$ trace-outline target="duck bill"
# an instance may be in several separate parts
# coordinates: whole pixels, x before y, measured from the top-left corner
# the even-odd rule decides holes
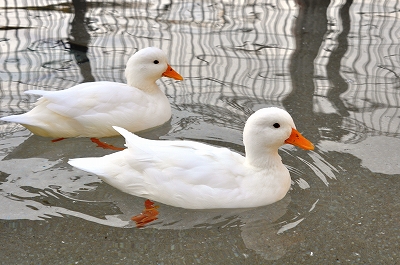
[[[292,128],[292,132],[289,138],[285,140],[285,143],[294,145],[295,146],[299,147],[306,150],[312,150],[314,149],[314,145],[307,139],[299,133],[296,129]]]
[[[172,78],[178,80],[183,80],[183,77],[178,73],[168,64],[167,66],[167,70],[162,74],[162,76]]]

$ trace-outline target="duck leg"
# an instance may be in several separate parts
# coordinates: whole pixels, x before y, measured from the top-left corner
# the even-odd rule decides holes
[[[65,139],[67,138],[55,138],[57,139],[52,139],[51,142],[57,142]]]
[[[114,146],[101,141],[97,138],[90,138],[90,139],[93,143],[97,144],[97,147],[100,147],[104,149],[108,149],[120,151],[126,149],[122,147],[116,147]]]

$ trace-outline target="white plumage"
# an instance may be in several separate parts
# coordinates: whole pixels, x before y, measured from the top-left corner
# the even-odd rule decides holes
[[[124,192],[177,207],[197,209],[256,207],[273,203],[283,198],[289,190],[291,182],[289,172],[283,164],[278,153],[278,148],[285,143],[290,143],[309,150],[313,149],[313,145],[297,131],[290,115],[284,110],[277,108],[264,108],[251,115],[246,123],[243,134],[246,158],[226,148],[220,148],[192,141],[168,141],[143,139],[122,128],[114,127],[126,140],[127,149],[100,158],[79,158],[70,160],[69,164],[80,169],[99,175],[105,182]]]
[[[53,91],[30,90],[25,93],[41,96],[36,103],[36,107],[27,113],[0,118],[4,121],[20,123],[34,133],[41,136],[57,138],[80,137],[105,137],[119,135],[111,126],[121,126],[132,132],[140,131],[161,125],[169,120],[171,116],[171,108],[168,99],[156,84],[156,80],[164,76],[180,80],[184,79],[168,65],[167,58],[164,52],[157,48],[149,47],[136,52],[128,61],[125,71],[127,84],[103,81],[80,84],[65,90]]]

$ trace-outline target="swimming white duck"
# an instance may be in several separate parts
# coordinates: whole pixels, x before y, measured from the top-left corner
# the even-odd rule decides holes
[[[83,83],[64,90],[54,91],[28,90],[24,93],[42,96],[36,103],[36,107],[24,114],[4,117],[0,120],[11,122],[20,123],[35,134],[46,137],[60,138],[79,137],[107,137],[119,134],[111,126],[121,126],[132,132],[140,131],[161,125],[168,121],[171,116],[171,109],[169,101],[165,95],[156,84],[156,80],[164,76],[180,80],[184,79],[168,64],[166,54],[160,49],[153,47],[149,47],[140,50],[130,57],[126,66],[125,73],[127,84],[106,81]]]
[[[229,208],[235,208],[256,207],[271,204],[283,198],[290,188],[291,180],[288,169],[284,166],[278,153],[278,148],[286,143],[291,144],[307,150],[313,150],[314,146],[296,130],[295,125],[289,113],[279,108],[273,107],[258,110],[249,117],[244,128],[243,137],[245,148],[245,157],[226,148],[220,148],[193,141],[172,141],[150,140],[141,138],[120,127],[114,127],[119,133],[125,137],[127,149],[112,154],[97,158],[78,158],[69,160],[69,164],[82,170],[96,174],[107,183],[124,192],[173,206],[192,209]]]

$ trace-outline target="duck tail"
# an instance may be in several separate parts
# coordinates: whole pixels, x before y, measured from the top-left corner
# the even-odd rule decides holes
[[[32,118],[31,118],[24,114],[20,114],[22,115],[12,115],[0,118],[0,120],[8,122],[12,122],[16,123],[29,125],[33,125]]]
[[[94,157],[89,157],[87,158],[80,158],[70,159],[67,163],[74,167],[75,167],[84,171],[92,173],[98,175],[102,176],[105,173],[102,168],[101,157],[98,158]]]
[[[129,148],[135,149],[136,148],[140,148],[140,144],[139,146],[138,143],[143,143],[143,141],[150,141],[146,139],[144,139],[134,134],[123,128],[116,126],[112,126],[113,128],[125,138],[125,142],[126,142],[125,146]]]

